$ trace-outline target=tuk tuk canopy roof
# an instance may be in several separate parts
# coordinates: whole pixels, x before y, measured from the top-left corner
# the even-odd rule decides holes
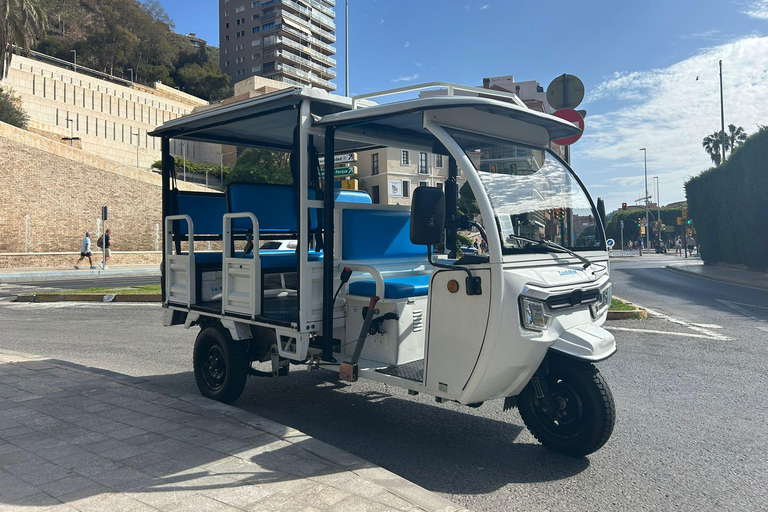
[[[222,144],[267,148],[288,151],[292,148],[294,131],[299,121],[299,107],[303,100],[310,100],[310,110],[314,128],[336,127],[336,152],[351,151],[386,145],[440,152],[440,145],[424,126],[425,117],[441,125],[461,130],[542,147],[548,145],[550,141],[577,134],[581,130],[565,120],[511,103],[484,97],[456,96],[441,96],[421,98],[380,105],[366,103],[353,109],[353,99],[310,88],[291,88],[226,105],[211,108],[165,123],[149,135]],[[323,148],[323,134],[316,133],[316,145],[321,152]]]

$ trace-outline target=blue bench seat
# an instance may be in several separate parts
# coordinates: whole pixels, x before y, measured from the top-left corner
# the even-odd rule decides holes
[[[285,269],[295,271],[297,267],[297,259],[296,252],[292,250],[267,250],[259,252],[262,270]],[[195,261],[196,265],[215,266],[222,267],[222,254],[218,252],[195,252]],[[308,260],[310,262],[323,260],[323,252],[308,251]],[[253,252],[245,257],[253,259]],[[242,257],[242,252],[239,252],[237,256]]]
[[[395,278],[384,279],[385,287],[385,299],[398,299],[428,295],[428,289],[431,275],[418,275]],[[349,294],[369,297],[375,295],[376,291],[376,284],[374,279],[356,281],[349,284]]]

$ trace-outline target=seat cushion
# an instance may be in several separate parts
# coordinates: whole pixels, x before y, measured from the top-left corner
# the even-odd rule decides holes
[[[395,299],[422,296],[426,296],[428,293],[430,275],[417,275],[404,277],[385,279],[385,298],[390,299]],[[369,297],[375,295],[376,291],[376,284],[374,279],[356,281],[349,284],[349,294]]]
[[[286,269],[295,270],[297,267],[297,253],[292,250],[267,250],[259,252],[262,270]],[[323,252],[308,251],[308,261],[323,261]],[[253,258],[253,253],[250,253],[246,258]]]

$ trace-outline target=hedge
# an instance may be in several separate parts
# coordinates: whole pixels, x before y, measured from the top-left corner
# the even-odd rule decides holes
[[[707,265],[722,262],[733,264],[743,264],[758,271],[768,268],[768,221],[765,217],[768,212],[768,127],[760,127],[759,131],[747,139],[725,162],[690,179],[685,185],[690,217],[697,231],[702,258]]]

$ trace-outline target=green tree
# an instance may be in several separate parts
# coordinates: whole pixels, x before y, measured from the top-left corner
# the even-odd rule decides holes
[[[223,74],[217,64],[208,60],[202,65],[195,63],[190,63],[185,65],[178,71],[177,75],[179,84],[183,84],[184,91],[190,94],[211,100],[222,99],[230,95],[230,89],[229,85],[230,79],[229,75]]]
[[[468,182],[466,182],[459,188],[459,196],[457,202],[457,209],[461,214],[466,216],[470,219],[474,219],[480,213],[478,204]]]
[[[242,181],[269,184],[283,184],[292,185],[293,181],[290,170],[289,157],[288,153],[281,153],[263,150],[248,149],[239,156],[234,167],[226,178],[227,183]]]
[[[703,139],[702,144],[705,150],[709,155],[715,165],[720,165],[722,158],[722,131],[717,131],[712,134],[708,135]]]
[[[4,91],[0,86],[0,121],[26,130],[29,118],[25,111],[21,108],[19,99],[11,92]]]
[[[45,29],[47,19],[42,6],[42,0],[0,0],[0,78],[6,77],[10,66],[13,53],[13,46],[21,47],[25,52],[29,51],[31,45],[39,34]]]

